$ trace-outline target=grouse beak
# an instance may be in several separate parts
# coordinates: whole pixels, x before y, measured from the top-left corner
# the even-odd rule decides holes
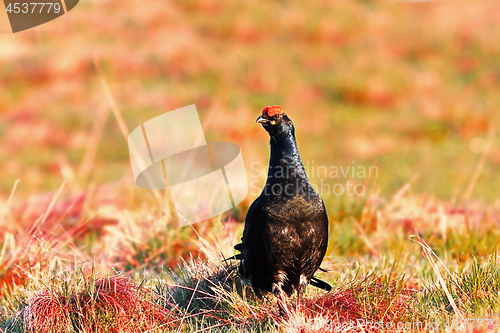
[[[264,123],[269,123],[269,120],[263,117],[264,116],[260,116],[256,119],[256,123],[261,123],[266,124]]]

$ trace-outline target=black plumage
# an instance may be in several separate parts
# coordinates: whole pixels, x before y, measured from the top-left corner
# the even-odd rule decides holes
[[[269,292],[276,294],[283,292],[290,296],[296,289],[299,293],[299,299],[303,289],[307,283],[327,290],[331,289],[330,285],[312,276],[320,266],[327,248],[328,238],[328,219],[323,201],[308,180],[296,143],[293,123],[279,106],[265,108],[257,120],[270,135],[271,152],[267,182],[261,194],[252,204],[247,212],[242,242],[234,247],[242,253],[237,256],[240,261],[239,271],[251,284],[258,297]]]

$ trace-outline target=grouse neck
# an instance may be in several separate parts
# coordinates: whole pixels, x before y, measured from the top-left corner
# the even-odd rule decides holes
[[[268,182],[280,182],[280,178],[298,178],[307,179],[304,167],[300,157],[295,138],[294,132],[293,131],[289,133],[284,133],[277,135],[271,135],[270,145],[271,147],[271,151],[268,176]]]

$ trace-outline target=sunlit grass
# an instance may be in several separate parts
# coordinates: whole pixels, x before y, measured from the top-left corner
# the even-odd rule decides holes
[[[166,332],[182,330],[327,332],[337,325],[352,323],[370,325],[380,322],[438,324],[442,331],[460,316],[470,319],[489,319],[491,326],[498,317],[500,270],[496,253],[498,245],[496,211],[476,206],[469,208],[414,194],[406,187],[389,199],[383,199],[372,189],[366,198],[340,198],[338,206],[333,206],[330,230],[330,244],[323,266],[329,270],[318,275],[334,286],[330,293],[308,287],[303,302],[297,309],[296,294],[290,298],[287,305],[290,317],[280,316],[274,297],[269,296],[261,300],[239,279],[233,261],[221,262],[223,258],[232,255],[232,247],[243,229],[241,223],[214,221],[200,223],[191,227],[180,228],[172,218],[157,210],[155,200],[134,210],[127,209],[123,203],[105,203],[106,192],[77,200],[67,198],[67,189],[61,186],[61,193],[46,201],[45,210],[37,210],[27,204],[21,205],[28,214],[19,214],[17,199],[11,201],[1,227],[7,231],[9,224],[19,226],[3,236],[2,261],[0,276],[3,285],[0,306],[0,328],[7,332],[110,332],[117,329],[127,332]],[[447,268],[438,263],[432,265],[417,242],[417,231]],[[457,307],[457,314],[451,307],[450,296]],[[151,221],[165,223],[154,227]],[[30,218],[41,221],[31,225]]]

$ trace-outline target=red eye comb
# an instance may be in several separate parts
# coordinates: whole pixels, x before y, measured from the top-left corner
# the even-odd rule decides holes
[[[267,113],[267,115],[271,117],[277,114],[280,115],[284,114],[283,113],[283,111],[281,107],[277,106],[268,106],[263,109],[262,114],[263,115]]]

